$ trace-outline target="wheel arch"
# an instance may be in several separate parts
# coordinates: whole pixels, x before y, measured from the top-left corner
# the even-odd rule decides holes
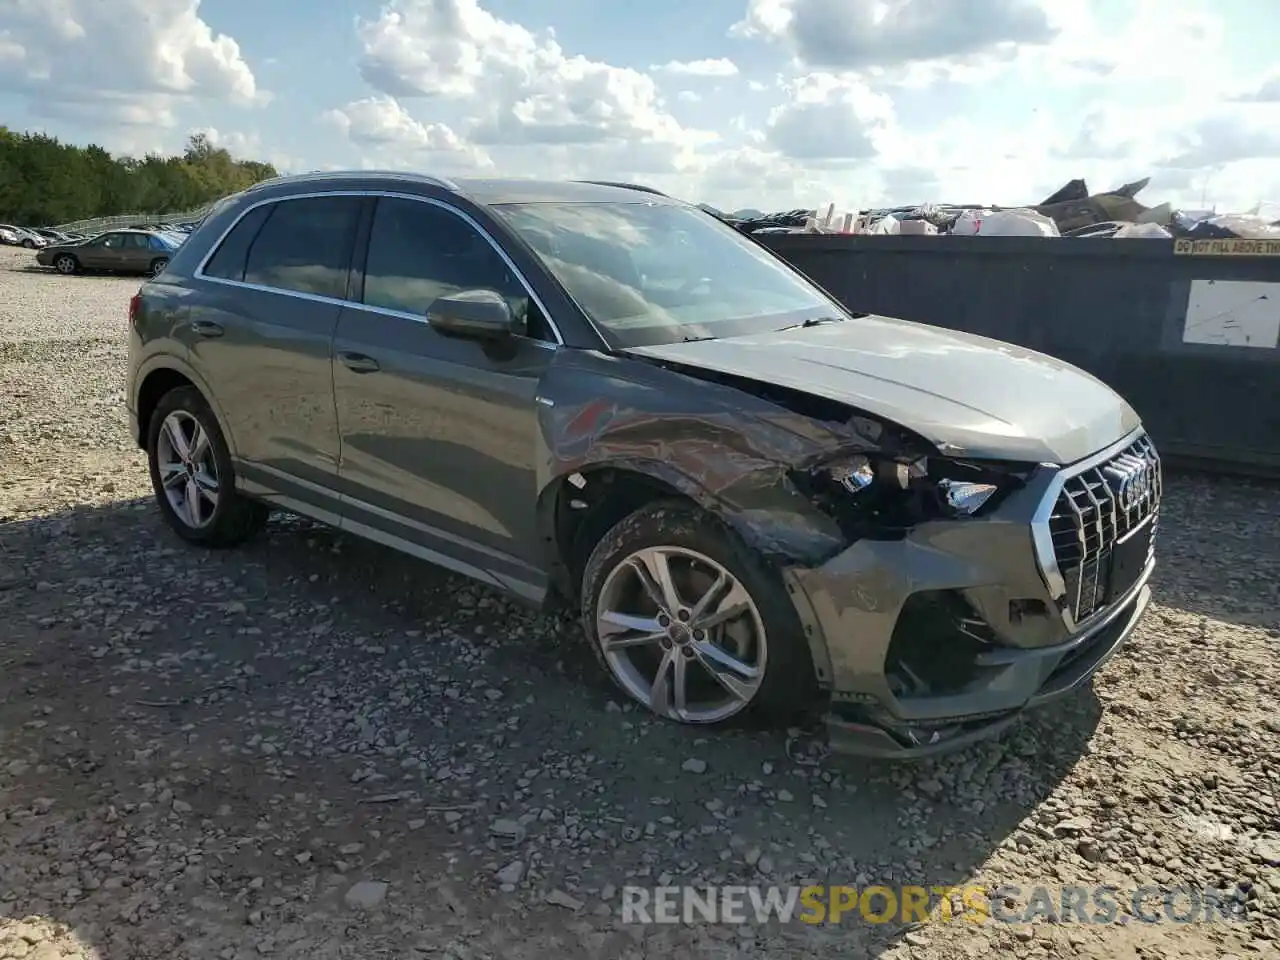
[[[140,368],[135,378],[133,405],[136,416],[138,435],[135,439],[140,447],[145,448],[151,417],[162,397],[172,390],[184,386],[190,386],[199,392],[212,411],[232,457],[237,455],[233,436],[227,425],[226,419],[207,384],[190,366],[170,354],[149,361]]]
[[[597,462],[562,474],[544,486],[537,503],[538,524],[552,581],[560,598],[573,603],[577,601],[582,573],[592,550],[606,532],[625,517],[648,504],[662,499],[683,500],[718,516],[732,527],[738,528],[733,512],[707,489],[669,464],[657,460],[629,460]]]

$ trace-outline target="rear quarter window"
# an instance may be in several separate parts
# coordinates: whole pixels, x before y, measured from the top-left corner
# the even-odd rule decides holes
[[[203,269],[204,275],[214,278],[238,281],[244,280],[248,252],[263,225],[275,206],[268,204],[253,209],[243,216],[221,242]]]

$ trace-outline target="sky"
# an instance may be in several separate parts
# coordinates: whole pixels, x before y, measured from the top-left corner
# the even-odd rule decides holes
[[[923,202],[1035,204],[1069,179],[1083,177],[1095,191],[1150,176],[1142,201],[1239,211],[1280,196],[1280,27],[1268,0],[646,0],[16,0],[0,0],[0,123],[132,155],[177,152],[195,131],[242,158],[272,161],[281,171],[400,167],[447,176],[486,175],[627,180],[726,209],[858,208]]]

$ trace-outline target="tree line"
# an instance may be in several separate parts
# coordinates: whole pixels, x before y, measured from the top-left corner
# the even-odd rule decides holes
[[[126,214],[162,214],[190,210],[279,174],[271,164],[236,159],[224,148],[215,147],[203,133],[190,136],[183,154],[172,156],[148,155],[141,159],[114,156],[98,145],[77,146],[40,133],[18,133],[0,125],[0,221],[28,226],[45,226],[85,219]]]

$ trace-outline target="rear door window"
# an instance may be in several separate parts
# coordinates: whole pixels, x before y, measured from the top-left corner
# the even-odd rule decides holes
[[[283,290],[341,299],[346,296],[350,262],[362,200],[352,196],[326,196],[281,201],[277,203],[251,245],[246,259],[245,282]]]

